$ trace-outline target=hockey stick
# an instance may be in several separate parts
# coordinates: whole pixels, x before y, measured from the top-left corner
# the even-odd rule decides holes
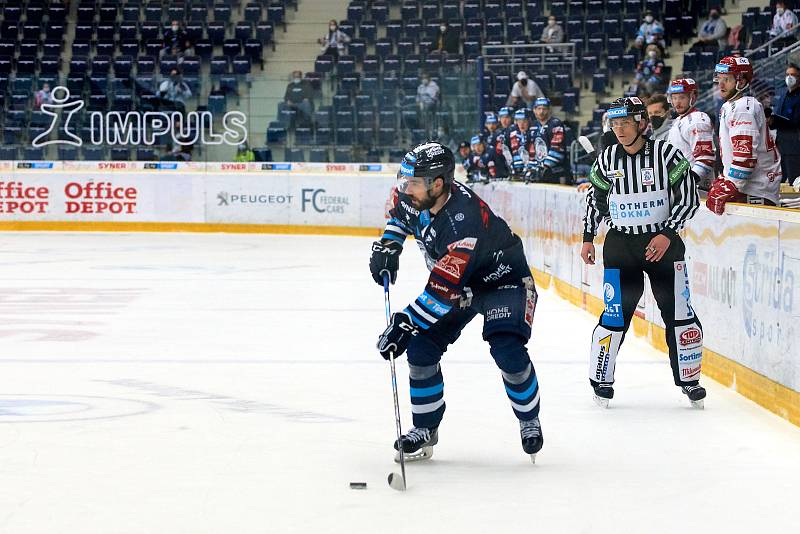
[[[590,157],[595,152],[595,148],[591,142],[587,137],[582,135],[578,137],[578,142]]]
[[[390,356],[389,360],[390,364],[395,415],[395,419],[400,461],[401,473],[391,472],[388,476],[388,483],[393,490],[406,491],[406,481],[404,457],[402,442],[402,436],[397,384],[394,352],[390,350]],[[391,320],[391,311],[389,287],[389,274],[383,273],[383,279],[385,302],[386,321],[388,326]]]

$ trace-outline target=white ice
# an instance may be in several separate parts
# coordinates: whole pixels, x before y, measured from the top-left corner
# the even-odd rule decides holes
[[[800,483],[800,429],[707,378],[706,410],[694,410],[673,384],[666,357],[631,335],[624,344],[617,368],[617,395],[607,411],[591,402],[586,351],[596,318],[542,290],[530,348],[541,386],[544,446],[534,466],[520,448],[517,424],[476,320],[443,358],[447,409],[433,460],[408,466],[408,492],[390,490],[385,479],[393,469],[394,418],[388,367],[373,347],[385,321],[382,290],[368,275],[369,238],[258,235],[0,233],[0,533],[45,533],[114,534],[444,532],[673,533],[798,532],[797,494]],[[427,274],[412,242],[402,257],[399,281],[392,291],[393,306],[401,308],[420,292]],[[399,363],[403,425],[410,426],[406,363]],[[368,482],[367,490],[349,490],[350,481]]]

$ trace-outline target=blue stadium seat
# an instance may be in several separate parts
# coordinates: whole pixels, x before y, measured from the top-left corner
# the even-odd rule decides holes
[[[240,76],[245,76],[251,74],[251,61],[249,57],[244,55],[240,55],[233,58],[232,65],[232,70],[233,74]]]
[[[58,159],[64,161],[73,161],[78,160],[78,150],[76,147],[68,146],[58,146],[57,155],[58,153]],[[1,156],[0,159],[4,159]]]
[[[340,82],[340,86],[341,90],[349,92],[353,92],[359,89],[360,78],[360,74],[356,73],[349,73],[341,76]]]
[[[381,65],[379,56],[375,55],[366,55],[363,60],[362,64],[364,73],[375,72],[380,72]]]
[[[363,39],[368,43],[374,43],[377,37],[377,24],[374,22],[370,22],[364,21],[359,24],[358,32],[359,38]]]
[[[315,137],[317,145],[327,145],[331,144],[332,140],[332,131],[330,127],[324,126],[326,127],[317,127],[316,132],[316,137]]]
[[[685,73],[691,73],[697,70],[698,53],[694,52],[690,52],[686,51],[688,52],[684,52],[682,70]]]
[[[347,20],[359,22],[364,18],[365,6],[364,2],[358,0],[354,0],[348,5],[347,10]]]
[[[338,75],[353,73],[355,70],[355,60],[352,56],[346,55],[339,56],[339,60],[336,66],[336,70]]]
[[[390,55],[384,58],[383,67],[384,73],[391,73],[389,72],[398,73],[401,71],[402,63],[400,56],[396,55]]]
[[[387,1],[377,1],[372,3],[370,10],[370,15],[371,19],[379,23],[383,24],[388,20],[389,12],[389,7]]]
[[[558,0],[559,1],[552,1],[550,4],[550,14],[559,17],[563,17],[567,15],[567,2],[562,1]]]
[[[353,144],[354,138],[353,127],[336,127],[336,143],[340,145],[344,145],[348,146]]]
[[[227,56],[214,56],[210,62],[210,75],[218,76],[229,73],[229,64]]]
[[[403,31],[403,24],[401,20],[390,20],[386,25],[385,32],[386,30],[386,37],[394,42],[398,40],[401,36]]]
[[[302,149],[298,149],[287,147],[285,150],[285,160],[288,162],[305,162],[305,151]]]
[[[206,29],[207,35],[209,40],[213,46],[222,46],[225,41],[225,36],[226,32],[224,23],[213,22],[206,25]]]
[[[305,127],[299,127],[295,129],[295,144],[300,145],[310,145],[313,143],[312,132],[311,128]]]
[[[329,161],[328,154],[328,148],[315,147],[310,149],[309,154],[309,162],[327,163]]]
[[[463,18],[469,20],[478,17],[482,15],[481,10],[480,2],[473,0],[468,0],[464,2],[463,9]]]
[[[217,115],[221,115],[225,113],[227,109],[227,97],[223,94],[210,94],[208,97],[208,109],[212,114]]]
[[[366,42],[362,39],[352,39],[348,46],[348,54],[354,57],[356,61],[361,62],[366,54]]]
[[[576,111],[578,99],[576,93],[573,91],[565,91],[562,96],[562,112],[569,114],[574,114]]]
[[[269,123],[267,130],[267,143],[272,144],[283,143],[286,139],[286,129],[284,125],[277,121],[273,121]]]
[[[231,62],[235,56],[239,56],[242,52],[242,45],[241,41],[234,39],[225,39],[223,45],[223,55],[227,57]]]
[[[253,38],[253,22],[241,21],[236,23],[234,31],[234,35],[235,39],[243,42],[249,39]]]
[[[317,57],[315,61],[315,72],[322,74],[332,73],[334,64],[332,56],[326,55],[322,55]]]
[[[454,0],[445,0],[442,7],[442,18],[449,21],[452,20],[461,18],[459,2]]]
[[[138,22],[140,17],[140,11],[141,5],[135,5],[127,4],[122,6],[122,17],[123,21],[132,22]],[[52,7],[51,12],[52,14]]]
[[[255,157],[255,161],[260,162],[268,162],[272,161],[272,151],[267,147],[258,147],[253,149]]]
[[[605,95],[608,81],[608,75],[605,73],[599,72],[601,73],[594,73],[592,76],[592,92],[598,95]]]
[[[231,21],[231,6],[227,4],[223,3],[216,3],[213,7],[213,13],[214,21],[219,22],[227,23]]]
[[[261,20],[262,14],[262,7],[259,3],[255,2],[250,2],[245,6],[244,13],[244,20],[250,22],[257,23]]]
[[[31,161],[40,161],[45,159],[44,155],[44,151],[42,147],[37,148],[25,146],[23,153],[23,159]]]
[[[402,3],[401,9],[401,15],[404,20],[414,19],[419,17],[419,5],[416,1],[412,0],[407,0]]]
[[[334,148],[334,162],[339,163],[352,163],[352,149],[348,147],[349,148]],[[350,142],[346,144],[351,144]]]

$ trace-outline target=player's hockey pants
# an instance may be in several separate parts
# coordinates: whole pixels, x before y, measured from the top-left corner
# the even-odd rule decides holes
[[[689,279],[685,259],[685,245],[679,237],[672,242],[661,260],[655,263],[645,260],[645,249],[656,234],[630,235],[611,229],[607,234],[603,249],[604,273],[603,298],[605,309],[592,335],[589,375],[592,386],[600,383],[613,384],[617,355],[644,289],[644,272],[648,275],[653,293],[665,326],[666,340],[674,381],[677,386],[698,384],[701,366],[703,338],[702,327],[690,303]]]
[[[506,392],[516,416],[521,420],[531,420],[539,414],[539,389],[537,377],[526,347],[531,334],[531,327],[537,295],[531,278],[524,283],[476,293],[470,306],[465,308],[452,310],[429,329],[414,337],[410,343],[407,352],[409,364],[413,426],[432,428],[440,425],[445,409],[443,377],[440,364],[441,357],[448,347],[458,339],[464,327],[480,312],[484,317],[483,338],[490,344],[490,352],[501,372]]]

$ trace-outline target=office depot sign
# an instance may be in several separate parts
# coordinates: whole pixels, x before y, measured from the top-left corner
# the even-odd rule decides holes
[[[128,221],[137,222],[198,222],[203,219],[202,184],[199,179],[184,175],[166,180],[151,173],[134,172],[121,174],[104,172],[50,172],[15,173],[11,176],[0,176],[0,220]]]
[[[118,186],[110,182],[103,181],[97,182],[87,181],[89,182],[71,182],[66,184],[64,188],[65,199],[65,213],[70,214],[78,213],[85,214],[95,213],[100,214],[106,213],[119,214],[132,214],[136,212],[138,192],[137,188],[132,186]]]

